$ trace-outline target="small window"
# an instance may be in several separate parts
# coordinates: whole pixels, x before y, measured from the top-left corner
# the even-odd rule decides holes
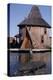
[[[44,28],[44,34],[48,33],[47,32],[46,28]]]
[[[32,27],[29,27],[29,32],[31,28]]]
[[[44,36],[41,36],[41,43],[44,43]]]

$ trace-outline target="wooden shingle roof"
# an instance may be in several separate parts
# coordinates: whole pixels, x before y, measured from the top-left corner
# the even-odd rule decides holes
[[[21,27],[21,26],[25,26],[26,25],[31,26],[42,27],[51,28],[51,27],[42,17],[40,11],[38,7],[34,5],[33,7],[32,5],[32,8],[27,18],[25,19],[19,24],[17,25]]]

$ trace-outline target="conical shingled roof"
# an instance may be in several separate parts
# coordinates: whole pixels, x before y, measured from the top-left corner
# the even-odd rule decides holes
[[[32,6],[31,10],[27,18],[23,20],[20,24],[17,25],[21,27],[22,26],[28,25],[29,26],[31,26],[42,27],[51,28],[51,26],[42,18],[39,8],[35,5],[33,6]]]
[[[38,7],[34,5],[33,7],[32,5],[32,8],[28,16],[28,18],[41,18],[41,15]]]

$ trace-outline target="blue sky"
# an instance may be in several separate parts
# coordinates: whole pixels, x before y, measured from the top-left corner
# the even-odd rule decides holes
[[[11,37],[17,34],[18,32],[19,34],[19,28],[16,26],[23,20],[24,20],[25,17],[27,17],[32,7],[32,5],[18,4],[10,4],[10,35]],[[50,26],[51,24],[51,7],[49,6],[39,6],[40,11],[42,16],[45,20],[46,21],[47,21]]]

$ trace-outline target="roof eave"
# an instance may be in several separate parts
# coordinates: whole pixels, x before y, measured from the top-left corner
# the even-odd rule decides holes
[[[35,26],[40,27],[51,28],[51,26],[39,25],[35,25],[29,24],[31,25],[27,24],[18,24],[20,25],[16,25],[20,27],[28,25],[26,26],[31,27],[29,26],[37,27]]]

